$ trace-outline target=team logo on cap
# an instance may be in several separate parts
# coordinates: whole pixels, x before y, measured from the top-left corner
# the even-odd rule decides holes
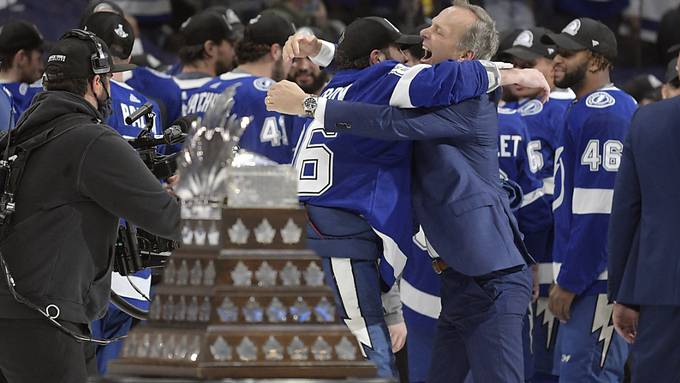
[[[254,24],[258,22],[261,17],[261,14],[260,14],[255,17],[251,19],[250,18],[249,24]]]
[[[528,30],[525,30],[520,33],[516,38],[513,43],[513,46],[523,46],[528,48],[532,47],[534,37],[532,32]]]
[[[576,19],[572,21],[561,31],[564,33],[571,34],[569,35],[575,36],[578,32],[581,26],[581,23],[579,19]]]
[[[128,37],[130,35],[123,29],[125,28],[121,25],[123,24],[118,24],[117,28],[114,31],[118,36],[124,39]]]
[[[599,109],[608,107],[615,104],[615,100],[613,96],[606,92],[600,92],[596,92],[590,95],[586,100],[586,106],[593,108],[599,108]]]

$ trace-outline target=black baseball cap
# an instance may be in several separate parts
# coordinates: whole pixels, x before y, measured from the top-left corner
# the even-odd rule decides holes
[[[240,41],[243,37],[244,26],[237,14],[231,9],[227,7],[223,6],[211,6],[205,9],[207,11],[216,13],[221,16],[225,18],[231,29],[232,35],[232,41]]]
[[[667,53],[673,55],[679,54],[677,53],[680,52],[680,44],[675,44],[668,48]]]
[[[135,40],[135,36],[132,27],[125,18],[118,14],[110,12],[97,12],[89,16],[85,21],[83,29],[93,33],[104,41],[109,48],[111,54],[115,57],[122,59],[127,59],[131,54]]]
[[[516,57],[522,60],[532,61],[540,57],[542,57],[550,59],[554,57],[556,50],[555,46],[550,44],[546,44],[541,41],[543,37],[549,32],[547,29],[539,27],[522,30],[514,39],[511,47],[502,51],[502,53]]]
[[[245,26],[243,40],[259,44],[271,45],[276,44],[283,46],[289,37],[296,32],[296,28],[293,23],[279,12],[272,10],[265,10],[254,18]]]
[[[184,22],[180,28],[180,32],[185,46],[201,45],[208,41],[219,42],[223,40],[234,41],[238,38],[225,15],[213,10],[204,10],[189,18]]]
[[[76,29],[65,33],[49,52],[44,75],[48,82],[52,80],[75,79],[88,78],[93,75],[128,71],[136,67],[132,64],[118,64],[114,65],[107,45],[102,39],[90,32]]]
[[[544,44],[553,44],[560,48],[573,51],[586,50],[600,54],[609,60],[614,61],[617,56],[617,42],[614,33],[604,24],[598,21],[588,18],[579,18],[573,20],[558,34],[548,31],[546,33],[541,40]]]
[[[29,22],[21,20],[13,21],[0,26],[0,54],[4,55],[13,54],[22,49],[30,50],[33,49],[42,49],[44,46],[44,38],[35,25]]]
[[[112,1],[102,0],[91,0],[85,8],[81,15],[79,25],[79,29],[83,28],[88,17],[94,13],[103,12],[112,12],[124,16],[124,13],[122,9],[119,5]]]
[[[385,18],[372,16],[357,19],[348,25],[340,38],[338,48],[346,54],[348,59],[352,60],[368,56],[372,50],[383,48],[390,44],[414,45],[422,43],[422,38],[418,35],[409,35],[403,34],[391,23]]]
[[[675,58],[669,61],[667,65],[664,80],[665,83],[669,83],[680,76],[678,74],[677,59]]]

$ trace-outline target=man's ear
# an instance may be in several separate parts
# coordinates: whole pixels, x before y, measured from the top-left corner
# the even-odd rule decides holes
[[[203,49],[205,53],[208,57],[214,57],[215,55],[215,51],[217,50],[217,46],[215,42],[211,40],[208,40],[203,43]]]
[[[375,49],[370,52],[369,57],[369,63],[370,65],[374,65],[379,63],[384,60],[382,56],[382,52],[379,50]]]
[[[469,50],[465,52],[461,57],[462,60],[474,60],[475,58],[475,53]]]
[[[271,45],[270,50],[270,54],[271,58],[275,61],[279,60],[282,56],[282,47],[278,44],[276,43]]]
[[[15,54],[13,60],[13,64],[16,65],[22,64],[26,62],[30,61],[30,52],[25,49],[19,49]]]

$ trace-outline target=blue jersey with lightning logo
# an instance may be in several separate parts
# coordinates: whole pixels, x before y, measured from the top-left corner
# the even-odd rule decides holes
[[[41,82],[30,84],[22,82],[8,82],[6,83],[0,83],[3,86],[9,91],[12,97],[14,108],[14,119],[15,123],[18,122],[20,116],[30,105],[34,96],[44,90],[42,86]]]
[[[239,144],[240,148],[260,154],[280,164],[291,164],[295,140],[297,136],[294,131],[297,118],[275,112],[267,111],[264,102],[268,89],[274,82],[270,78],[254,76],[246,73],[229,72],[222,75],[193,92],[188,98],[182,100],[183,114],[196,114],[202,117],[211,106],[217,96],[230,86],[237,85],[232,112],[239,116],[248,116],[253,118],[241,137]]]
[[[325,132],[322,121],[314,120],[306,123],[297,145],[293,163],[298,173],[298,193],[301,201],[312,205],[346,210],[364,218],[383,241],[383,256],[386,262],[380,262],[381,273],[390,286],[394,281],[394,275],[400,274],[411,246],[411,237],[413,233],[410,186],[411,160],[411,141],[384,141],[343,134]],[[419,65],[410,68],[392,61],[386,61],[361,70],[352,69],[338,71],[322,92],[322,96],[328,99],[363,102],[404,107],[424,107],[450,104],[485,93],[488,86],[488,77],[482,65],[477,62],[458,62],[448,61],[433,66]],[[345,254],[349,258],[365,258],[367,254]]]
[[[554,164],[554,152],[559,145],[558,141],[560,133],[564,126],[566,111],[576,95],[569,89],[565,90],[557,89],[550,93],[548,101],[544,103],[537,99],[524,99],[519,101],[517,105],[518,111],[525,123],[531,139],[528,143],[527,148],[530,168],[543,183],[544,200],[540,204],[540,209],[534,211],[538,214],[530,218],[536,225],[536,231],[528,231],[526,227],[522,229],[525,236],[525,244],[538,264],[539,272],[540,292],[541,296],[548,296],[550,285],[554,282],[552,253],[553,229],[552,201],[554,190],[554,180],[553,176]],[[542,226],[546,226],[545,230],[541,231]]]
[[[637,105],[632,97],[615,87],[611,86],[597,90],[574,102],[568,111],[564,127],[561,132],[560,144],[555,153],[555,190],[553,204],[555,236],[553,250],[555,278],[560,286],[578,295],[606,292],[607,232],[615,179],[621,160],[624,138],[628,131],[632,117]]]

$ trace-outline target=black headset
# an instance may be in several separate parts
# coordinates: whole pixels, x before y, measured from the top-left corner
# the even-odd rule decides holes
[[[108,73],[111,71],[111,67],[109,63],[109,55],[104,52],[101,42],[97,40],[96,35],[88,31],[77,29],[72,29],[64,34],[60,39],[73,38],[77,38],[82,40],[89,41],[94,45],[96,52],[91,55],[91,66],[94,74],[98,74],[99,75]]]

